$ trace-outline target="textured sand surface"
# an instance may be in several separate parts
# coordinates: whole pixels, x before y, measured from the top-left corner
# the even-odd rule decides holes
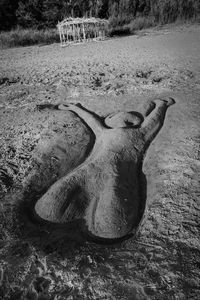
[[[200,83],[200,26],[191,26],[173,27],[169,26],[159,30],[150,30],[139,35],[112,39],[97,43],[91,43],[62,48],[57,44],[41,47],[37,46],[4,50],[0,52],[0,181],[0,256],[1,260],[0,273],[0,299],[118,299],[122,300],[145,299],[198,299],[200,292],[200,264],[199,217],[200,213],[199,196],[199,113]],[[118,110],[141,110],[147,99],[163,95],[175,97],[177,103],[169,109],[163,128],[149,149],[143,168],[148,180],[147,208],[143,225],[137,237],[114,246],[96,245],[79,240],[73,240],[59,230],[53,231],[29,220],[21,213],[21,219],[18,210],[20,199],[20,190],[32,167],[32,154],[44,131],[60,120],[56,114],[51,111],[37,111],[36,104],[46,102],[55,103],[80,102],[88,108],[103,116]],[[66,122],[73,144],[76,140],[72,133],[79,121],[73,118],[71,113]]]

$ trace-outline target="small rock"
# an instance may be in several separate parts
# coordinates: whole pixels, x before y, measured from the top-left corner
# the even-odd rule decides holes
[[[46,77],[43,82],[43,83],[47,84],[49,81],[48,77],[47,79]]]

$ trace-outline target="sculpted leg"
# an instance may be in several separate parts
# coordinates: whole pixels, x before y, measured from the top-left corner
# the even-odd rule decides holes
[[[67,176],[62,178],[52,185],[50,189],[39,199],[35,206],[35,211],[38,216],[44,220],[56,223],[61,223],[68,222],[71,220],[80,218],[85,208],[84,205],[84,196],[81,189],[82,177],[77,174],[73,174],[75,175]]]
[[[152,101],[147,101],[143,107],[142,110],[142,112],[141,112],[144,117],[146,117],[152,112],[155,107],[155,103]]]
[[[93,227],[91,231],[94,235],[98,237],[111,239],[120,238],[129,234],[131,230],[135,224],[138,218],[138,211],[139,203],[138,192],[136,188],[135,191],[129,187],[123,186],[109,186],[102,192],[96,208],[94,219]]]
[[[153,103],[149,105],[149,109],[146,113],[147,115],[147,116],[142,124],[141,128],[144,135],[145,141],[147,142],[147,146],[148,146],[158,133],[162,127],[164,122],[166,112],[168,107],[174,104],[176,102],[171,98],[167,99],[157,99],[151,102]],[[148,114],[149,110],[150,113]]]

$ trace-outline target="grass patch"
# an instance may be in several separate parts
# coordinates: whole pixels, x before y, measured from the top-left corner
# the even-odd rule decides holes
[[[60,40],[57,29],[47,29],[43,30],[29,29],[23,29],[17,28],[17,29],[7,32],[1,32],[0,35],[0,48],[7,48],[21,46],[28,46],[36,44],[50,44],[55,42],[59,42]]]
[[[113,28],[110,28],[108,32],[108,34],[110,37],[117,36],[124,36],[129,35],[131,34],[130,29],[128,25],[124,25],[122,26],[117,26]]]
[[[57,42],[60,42],[60,38],[58,32],[56,28],[37,30],[39,29],[33,29],[29,28],[29,29],[18,28],[10,31],[4,31],[0,32],[0,49],[15,47],[35,45],[42,44],[49,44]],[[135,18],[127,16],[121,15],[122,16],[112,17],[109,20],[109,24],[108,35],[112,37],[116,35],[121,36],[133,34],[137,31],[159,25],[166,24],[159,21],[153,16],[139,16]],[[190,23],[200,23],[200,16],[195,17],[197,18],[190,19]],[[184,20],[178,19],[172,23],[176,23],[179,22],[184,23],[188,21]]]
[[[147,28],[149,28],[157,25],[157,24],[154,17],[148,17],[140,16],[133,19],[132,20],[128,19],[125,21],[123,17],[122,21],[119,17],[117,18],[111,19],[109,25],[109,34],[110,36],[117,35],[124,35],[133,34],[136,32],[134,31],[141,30]],[[126,22],[127,20],[127,24]]]
[[[188,19],[183,19],[179,18],[174,20],[174,21],[163,22],[162,20],[157,19],[153,16],[138,16],[132,19],[128,18],[127,19],[122,16],[122,18],[118,17],[110,18],[109,21],[109,29],[108,34],[111,36],[117,35],[120,36],[126,35],[133,34],[138,31],[141,30],[160,25],[173,24],[192,24],[196,23],[196,24],[200,23],[200,16]]]

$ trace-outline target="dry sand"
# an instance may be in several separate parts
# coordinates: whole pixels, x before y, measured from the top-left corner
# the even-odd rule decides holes
[[[0,276],[0,299],[122,299],[126,300],[141,299],[198,299],[200,292],[200,267],[199,214],[200,210],[198,173],[199,169],[199,109],[200,87],[200,25],[191,25],[149,30],[138,35],[112,39],[102,42],[85,44],[61,48],[59,44],[0,50],[0,178],[2,182],[0,193],[1,202],[0,207],[0,255],[1,259]],[[169,109],[164,126],[149,150],[143,168],[148,180],[147,208],[143,225],[138,236],[115,246],[97,245],[67,238],[47,244],[48,236],[52,240],[59,232],[53,234],[41,226],[20,221],[17,210],[21,186],[31,168],[31,155],[43,132],[53,122],[58,122],[57,115],[47,111],[40,112],[35,109],[36,104],[46,102],[54,103],[61,102],[80,102],[88,108],[103,116],[118,110],[140,110],[148,98],[165,95],[174,97],[177,103]]]

